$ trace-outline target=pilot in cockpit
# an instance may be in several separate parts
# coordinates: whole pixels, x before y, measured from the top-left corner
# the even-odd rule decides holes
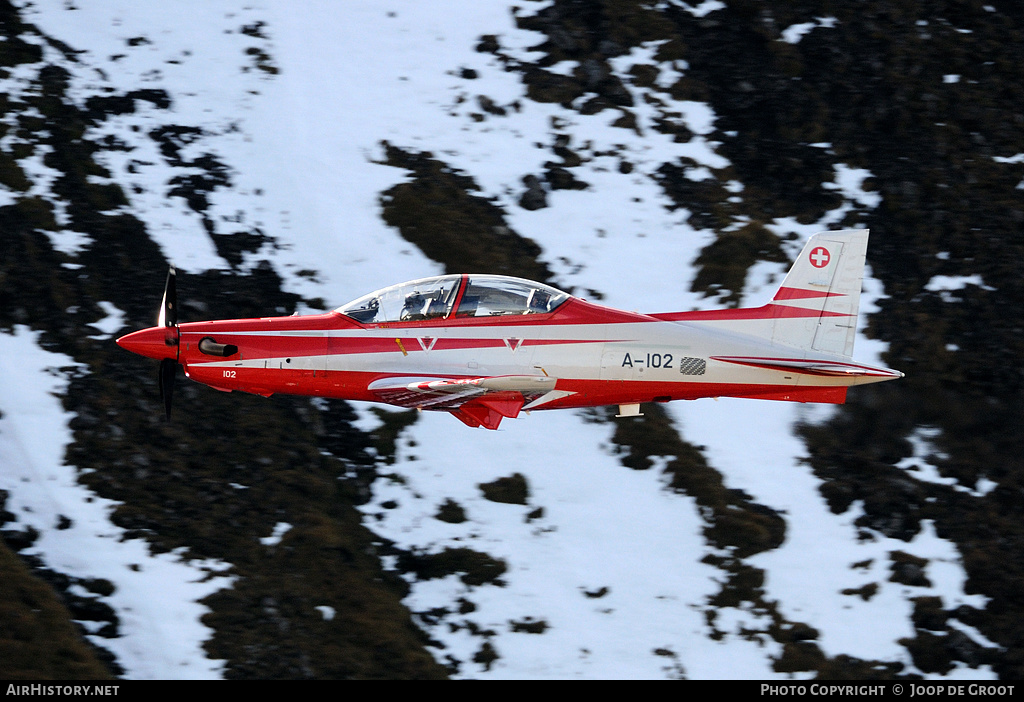
[[[416,290],[406,296],[400,319],[412,321],[444,316],[446,312],[446,306],[442,298],[444,291],[439,289],[428,293],[422,293]]]
[[[375,297],[366,302],[362,307],[354,309],[346,309],[345,314],[362,323],[369,323],[374,321],[379,311],[380,303],[380,299]]]
[[[550,292],[538,289],[534,289],[530,295],[528,303],[528,313],[544,313],[548,312],[552,296]]]

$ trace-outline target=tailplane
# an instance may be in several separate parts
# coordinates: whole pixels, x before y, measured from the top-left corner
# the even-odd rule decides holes
[[[772,343],[852,358],[869,231],[861,229],[817,233],[809,239],[768,307],[773,308]]]

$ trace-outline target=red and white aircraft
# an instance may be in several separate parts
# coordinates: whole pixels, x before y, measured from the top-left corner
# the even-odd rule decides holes
[[[189,378],[222,391],[238,390],[265,396],[280,393],[388,403],[402,407],[448,412],[469,426],[497,429],[503,418],[515,418],[520,411],[618,405],[620,416],[639,416],[641,403],[726,396],[804,402],[843,403],[849,386],[900,378],[903,373],[852,361],[868,233],[867,229],[817,233],[810,239],[772,300],[763,307],[649,314],[622,311],[591,303],[540,283],[498,275],[448,275],[422,279],[378,290],[324,315],[177,323],[174,270],[169,273],[158,326],[124,336],[116,342],[129,351],[161,361],[160,388],[169,416],[172,381],[178,363]]]

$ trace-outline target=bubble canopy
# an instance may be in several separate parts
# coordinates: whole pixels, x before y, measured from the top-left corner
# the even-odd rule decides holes
[[[545,314],[551,312],[569,298],[569,294],[547,285],[519,278],[495,275],[446,275],[420,279],[392,286],[370,293],[336,309],[336,311],[364,324],[445,319],[451,317],[482,317],[512,315]]]

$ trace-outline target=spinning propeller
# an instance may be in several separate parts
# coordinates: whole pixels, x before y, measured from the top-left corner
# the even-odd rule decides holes
[[[164,328],[164,342],[167,347],[174,347],[175,359],[165,357],[161,361],[159,371],[159,389],[164,406],[166,419],[170,420],[173,390],[173,382],[176,372],[179,341],[179,331],[177,325],[176,272],[174,268],[170,266],[166,282],[157,324]]]
[[[177,324],[176,273],[172,266],[169,270],[158,318],[158,326],[132,333],[118,339],[117,343],[128,351],[159,360],[160,364],[158,377],[161,397],[165,411],[165,416],[169,421],[172,402],[173,381],[178,363],[179,347],[179,329]]]

